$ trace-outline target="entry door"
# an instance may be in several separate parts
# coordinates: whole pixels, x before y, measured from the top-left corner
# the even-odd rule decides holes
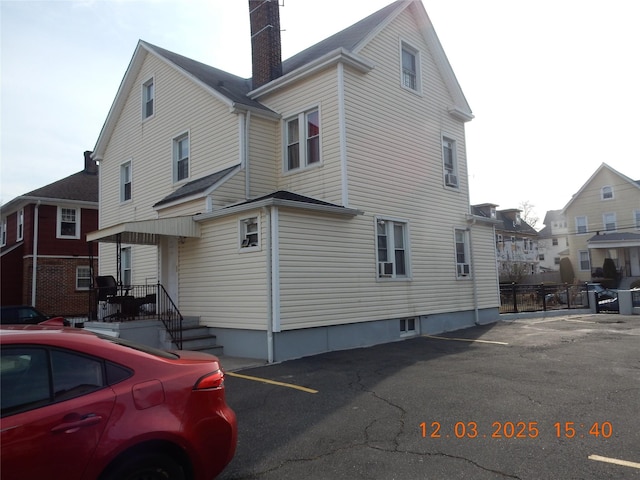
[[[630,249],[630,254],[631,272],[631,276],[635,277],[640,276],[640,247],[634,247]]]
[[[176,305],[178,305],[178,239],[175,237],[165,237],[161,243],[160,260],[161,258],[161,274],[160,276],[162,285],[164,286],[167,292]]]

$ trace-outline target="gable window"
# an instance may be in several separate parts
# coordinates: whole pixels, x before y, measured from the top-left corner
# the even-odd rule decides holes
[[[469,277],[470,272],[469,234],[468,230],[460,229],[455,229],[455,242],[456,264],[456,274],[458,278]]]
[[[189,161],[190,149],[189,134],[186,133],[173,139],[173,153],[174,175],[174,181],[177,182],[189,178]]]
[[[409,266],[407,223],[402,221],[382,219],[376,219],[376,241],[378,274],[378,278],[408,278]]]
[[[89,290],[91,285],[91,270],[89,266],[78,266],[76,269],[76,290]]]
[[[601,190],[601,199],[604,200],[613,199],[613,188],[610,186],[603,186]]]
[[[121,165],[120,174],[120,197],[121,203],[132,199],[132,178],[131,161],[128,161]]]
[[[0,244],[1,246],[5,246],[7,242],[7,219],[3,217],[2,222],[0,228],[1,228],[0,235]]]
[[[580,216],[575,218],[576,228],[576,233],[580,234],[584,234],[587,233],[587,217],[585,216]]]
[[[604,213],[603,216],[603,224],[605,231],[615,231],[616,229],[616,216],[615,212],[613,213]]]
[[[420,79],[419,75],[420,69],[420,61],[418,51],[402,41],[401,50],[401,81],[403,87],[418,92],[420,89]]]
[[[320,130],[319,113],[318,108],[302,113],[286,121],[286,160],[285,170],[290,171],[320,163]]]
[[[22,209],[17,212],[17,232],[16,237],[17,241],[19,241],[23,240],[24,230],[24,209]]]
[[[132,286],[132,251],[131,247],[122,247],[121,250],[121,263],[120,278],[123,286]]]
[[[70,208],[58,207],[57,238],[63,238],[76,239],[80,238],[80,228],[79,224],[80,220],[79,209],[75,208]]]
[[[254,249],[259,246],[259,234],[258,221],[257,217],[252,217],[240,220],[240,249]]]
[[[579,267],[581,271],[590,271],[591,267],[590,266],[590,261],[589,254],[588,250],[583,250],[578,252],[579,258]]]
[[[458,184],[457,161],[456,144],[455,140],[442,136],[442,150],[445,179],[444,177],[445,186],[457,188]]]
[[[142,94],[143,100],[142,105],[143,115],[143,119],[151,117],[154,113],[154,104],[155,92],[154,79],[152,78],[143,84],[143,90]]]

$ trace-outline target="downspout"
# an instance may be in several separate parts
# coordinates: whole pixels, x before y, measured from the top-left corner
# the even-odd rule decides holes
[[[266,236],[266,265],[267,273],[266,277],[267,285],[267,297],[268,301],[267,310],[267,359],[268,363],[273,363],[273,331],[272,327],[273,317],[273,303],[272,256],[271,251],[272,247],[271,234],[271,210],[264,206],[262,209],[263,214],[267,220],[267,224],[265,229],[268,233]]]
[[[346,141],[346,115],[345,108],[344,85],[344,66],[342,63],[338,63],[338,69],[337,73],[338,77],[338,109],[339,131],[340,158],[341,172],[341,177],[342,183],[341,188],[342,192],[342,204],[345,208],[349,206],[348,177]]]
[[[37,270],[38,241],[39,223],[39,207],[42,201],[38,200],[35,207],[34,212],[34,222],[33,245],[33,251],[32,274],[31,303],[31,306],[36,307]]]
[[[469,240],[470,260],[471,266],[472,288],[473,294],[474,316],[474,321],[475,325],[480,325],[479,318],[479,309],[477,287],[477,281],[475,267],[475,257],[473,249],[472,232],[471,227],[468,227],[467,230],[469,234]],[[474,218],[471,225],[475,225],[476,221]]]
[[[242,151],[241,156],[242,154],[241,163],[245,170],[245,198],[248,199],[250,198],[251,190],[249,158],[249,141],[250,135],[249,135],[251,116],[251,112],[248,110],[244,116],[243,130],[241,138],[243,143],[241,151]]]

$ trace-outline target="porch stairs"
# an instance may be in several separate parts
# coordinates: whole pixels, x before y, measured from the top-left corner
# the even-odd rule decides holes
[[[219,356],[223,355],[223,346],[217,344],[216,336],[211,333],[211,328],[200,325],[200,319],[197,317],[184,317],[183,322],[182,343],[183,341],[182,350],[198,351]]]

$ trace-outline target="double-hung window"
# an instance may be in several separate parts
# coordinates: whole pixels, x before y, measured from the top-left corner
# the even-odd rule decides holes
[[[604,200],[608,200],[613,199],[613,188],[610,186],[603,186],[601,190],[601,199]]]
[[[174,176],[174,181],[177,182],[187,179],[189,176],[189,166],[190,144],[189,134],[186,133],[173,139],[173,154]]]
[[[78,266],[76,269],[76,290],[89,290],[91,286],[91,268],[88,266]]]
[[[121,165],[120,174],[120,201],[124,202],[132,199],[132,166],[131,161],[127,161]]]
[[[320,122],[318,109],[312,109],[287,120],[286,123],[286,148],[285,171],[295,170],[320,163]]]
[[[576,229],[576,233],[579,234],[583,234],[587,233],[588,228],[587,223],[587,217],[585,216],[579,216],[575,218]]]
[[[635,210],[634,213],[635,225],[636,229],[639,229],[640,231],[640,210]],[[6,222],[5,225],[3,229],[3,231],[6,231]],[[7,237],[6,236],[6,232],[4,235],[5,235],[3,238]]]
[[[459,184],[458,179],[457,158],[456,141],[443,135],[442,140],[442,149],[444,172],[444,182],[446,186],[457,188]]]
[[[143,119],[153,116],[154,112],[154,107],[155,91],[154,80],[155,79],[151,78],[143,84],[142,99],[142,109]]]
[[[80,213],[78,208],[72,208],[58,207],[57,238],[80,239]]]
[[[17,229],[16,240],[19,241],[23,240],[24,232],[24,209],[22,209],[17,212]]]
[[[591,268],[590,263],[590,259],[588,250],[583,250],[578,252],[579,258],[579,269],[582,271],[590,271]]]
[[[398,220],[376,219],[376,241],[378,273],[378,278],[407,278],[409,275],[409,260],[407,223]]]
[[[417,92],[420,92],[420,60],[418,51],[402,41],[401,48],[401,83],[404,88]]]
[[[127,287],[132,285],[132,251],[131,247],[122,247],[121,250],[121,256],[120,277],[122,284]]]
[[[471,272],[470,267],[469,233],[469,231],[464,229],[455,229],[455,244],[456,266],[456,276],[459,278],[469,277]]]
[[[603,216],[603,222],[604,230],[607,231],[614,231],[617,229],[616,222],[616,213],[614,212],[612,213],[604,213]]]
[[[252,217],[240,220],[240,249],[248,249],[255,248],[259,247],[259,232],[258,221],[257,217]]]

